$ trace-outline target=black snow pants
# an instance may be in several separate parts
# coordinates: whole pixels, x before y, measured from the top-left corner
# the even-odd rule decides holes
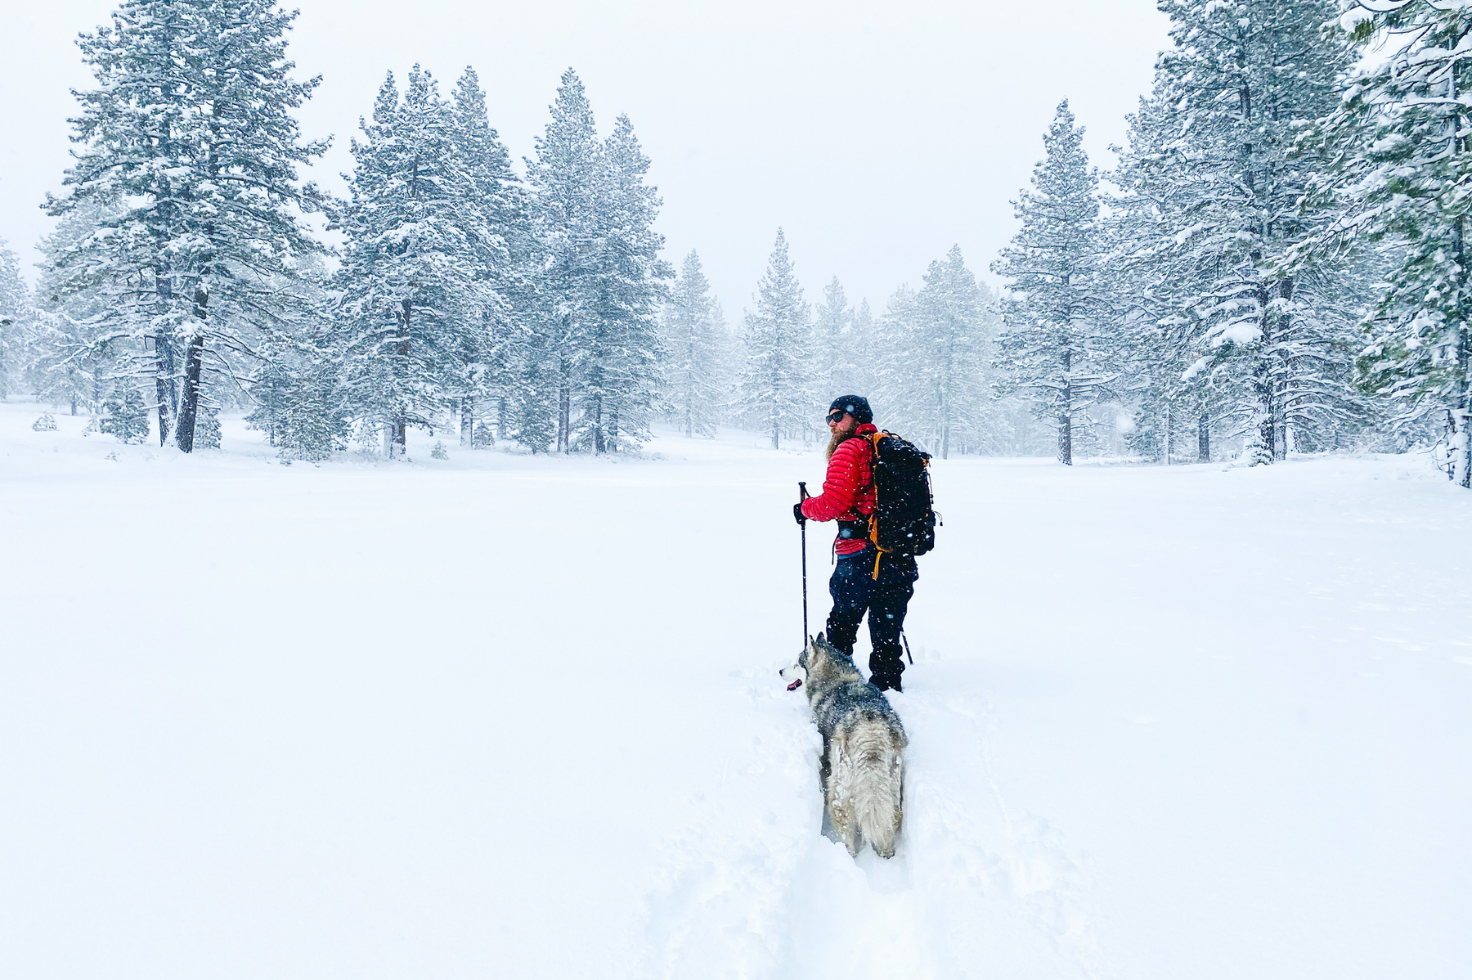
[[[880,559],[878,579],[874,577],[875,550],[871,546],[855,555],[838,557],[829,585],[834,604],[827,620],[827,639],[837,648],[852,656],[860,621],[868,611],[872,650],[869,663],[872,683],[898,687],[903,670],[900,637],[907,608],[918,573],[914,559],[884,556]]]

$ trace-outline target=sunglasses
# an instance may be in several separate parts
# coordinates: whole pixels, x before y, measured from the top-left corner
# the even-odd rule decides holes
[[[840,410],[835,410],[826,416],[826,421],[830,424],[840,423],[847,413]]]

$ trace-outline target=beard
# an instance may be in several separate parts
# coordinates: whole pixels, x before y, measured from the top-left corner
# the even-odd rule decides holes
[[[841,443],[853,437],[853,432],[840,432],[835,430],[831,435],[828,443],[826,447],[825,459],[831,460],[833,454]]]

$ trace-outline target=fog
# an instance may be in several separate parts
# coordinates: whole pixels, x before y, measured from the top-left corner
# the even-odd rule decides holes
[[[450,86],[467,64],[475,67],[488,94],[491,118],[516,159],[532,154],[562,71],[573,66],[584,82],[604,133],[619,113],[628,113],[653,163],[651,177],[663,194],[662,230],[671,262],[698,248],[730,322],[748,305],[779,225],[784,227],[809,300],[836,274],[854,302],[866,296],[878,309],[899,283],[918,283],[927,264],[957,242],[980,274],[1014,230],[1010,203],[1042,154],[1041,136],[1058,101],[1066,97],[1089,132],[1090,157],[1106,167],[1139,95],[1148,89],[1154,55],[1165,43],[1165,19],[1149,0],[1060,0],[1047,4],[812,2],[717,4],[653,0],[529,5],[507,8],[442,0],[404,4],[304,0],[290,50],[301,75],[321,74],[322,86],[301,115],[306,136],[334,136],[333,147],[310,176],[340,192],[351,138],[389,69],[401,77],[417,61]],[[0,133],[0,232],[28,268],[39,257],[30,250],[51,224],[38,206],[47,191],[59,190],[70,147],[66,119],[77,107],[67,89],[92,84],[72,39],[106,20],[115,4],[101,0],[68,0],[7,12],[0,42]]]

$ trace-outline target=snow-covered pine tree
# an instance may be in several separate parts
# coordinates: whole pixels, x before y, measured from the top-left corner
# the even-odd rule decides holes
[[[620,114],[600,156],[600,177],[595,201],[599,251],[596,300],[582,375],[582,399],[591,447],[595,452],[616,451],[621,441],[636,445],[646,439],[663,383],[661,368],[664,354],[658,324],[658,307],[667,294],[665,282],[674,272],[659,256],[664,237],[652,228],[661,204],[656,188],[644,183],[650,162],[644,154],[628,117]]]
[[[338,314],[346,331],[345,386],[356,419],[382,426],[385,454],[403,456],[408,426],[431,427],[462,376],[466,348],[476,349],[479,339],[466,341],[465,331],[484,331],[484,312],[494,301],[474,243],[492,238],[476,201],[476,188],[455,139],[457,122],[432,76],[415,65],[401,100],[391,72],[380,89],[371,121],[360,122],[365,138],[351,143],[355,166],[350,185],[352,198],[335,214],[333,226],[342,230],[346,239],[336,280],[339,288]]]
[[[30,291],[20,273],[18,260],[14,252],[7,248],[5,240],[0,238],[0,400],[7,397],[14,383],[22,374],[21,351],[28,346],[28,338],[33,319]]]
[[[844,373],[834,375],[833,384],[846,390],[837,393],[856,393],[868,396],[875,391],[883,349],[879,327],[869,305],[868,299],[864,298],[860,302],[847,329],[846,340],[848,351],[842,364]]]
[[[1154,91],[1135,118],[1117,182],[1134,198],[1134,226],[1126,231],[1142,261],[1110,263],[1124,292],[1144,292],[1148,300],[1126,301],[1137,353],[1147,351],[1146,406],[1155,405],[1153,426],[1167,439],[1164,414],[1180,405],[1196,416],[1202,444],[1220,414],[1248,434],[1262,461],[1280,458],[1297,442],[1313,443],[1365,408],[1351,386],[1346,333],[1354,318],[1345,308],[1346,284],[1338,268],[1291,263],[1292,251],[1334,217],[1329,211],[1302,207],[1304,192],[1323,161],[1294,147],[1298,133],[1337,105],[1336,80],[1351,61],[1347,44],[1321,29],[1334,13],[1329,0],[1284,4],[1267,0],[1163,0],[1174,45],[1158,59]]]
[[[981,415],[986,399],[983,387],[985,345],[982,296],[974,275],[966,266],[958,245],[951,248],[944,261],[931,262],[896,354],[903,369],[905,394],[902,411],[906,426],[912,429],[916,439],[942,458],[949,458],[953,432],[965,432]]]
[[[536,140],[536,158],[527,161],[527,177],[532,190],[532,213],[537,242],[539,302],[525,370],[538,381],[524,386],[524,399],[542,398],[556,391],[556,450],[565,452],[571,449],[576,421],[573,416],[574,386],[584,370],[599,318],[601,254],[601,231],[598,218],[605,144],[598,139],[594,116],[582,83],[571,67],[563,74],[543,135]],[[539,407],[524,405],[517,414],[538,421],[544,414]],[[518,425],[523,431],[541,432],[539,423]]]
[[[35,300],[38,311],[28,377],[32,389],[44,400],[67,403],[73,416],[80,405],[92,416],[100,414],[101,404],[119,375],[141,373],[146,367],[141,358],[142,348],[125,332],[115,331],[109,306],[107,284],[95,278],[96,270],[85,262],[67,263],[63,258],[73,253],[79,243],[97,233],[100,223],[118,209],[93,196],[63,216],[52,233],[41,240],[40,249],[44,257]]]
[[[118,380],[115,390],[103,401],[98,427],[102,433],[114,435],[118,440],[126,444],[142,443],[147,440],[149,433],[148,408],[131,377]]]
[[[744,411],[761,430],[770,431],[773,449],[780,448],[781,435],[812,427],[812,396],[809,383],[810,314],[788,253],[786,238],[779,227],[766,272],[759,281],[756,308],[745,314],[744,348],[745,363],[741,378],[741,394]]]
[[[882,414],[888,423],[905,431],[911,426],[909,414],[913,391],[909,370],[903,359],[907,354],[906,343],[915,330],[915,324],[920,315],[916,291],[906,281],[889,297],[882,315],[876,320],[871,319],[869,371],[870,385],[865,391],[878,416],[878,407],[883,406]]]
[[[511,394],[524,346],[526,325],[518,314],[518,302],[529,298],[528,267],[533,244],[526,191],[511,166],[510,157],[496,130],[490,125],[485,97],[474,69],[467,67],[452,93],[456,141],[474,191],[469,206],[480,213],[467,231],[476,259],[476,274],[483,287],[484,303],[478,328],[473,327],[473,316],[462,334],[458,376],[450,387],[459,389],[461,445],[474,446],[474,424],[485,398],[495,399],[498,407]]]
[[[1373,247],[1390,268],[1364,324],[1365,335],[1357,361],[1363,387],[1403,403],[1411,417],[1442,413],[1448,437],[1448,474],[1463,488],[1472,486],[1472,281],[1465,242],[1472,205],[1466,188],[1472,176],[1472,76],[1467,59],[1472,48],[1472,9],[1465,4],[1402,0],[1371,4],[1345,0],[1342,20],[1357,43],[1387,45],[1388,55],[1362,61],[1333,117],[1326,121],[1324,142],[1336,165],[1316,189],[1333,203],[1350,198],[1351,212],[1325,239],[1345,235]]]
[[[667,414],[688,436],[713,436],[725,402],[726,374],[729,368],[726,330],[720,305],[712,295],[697,252],[693,249],[685,259],[663,312],[662,323],[670,408]]]
[[[1101,267],[1101,277],[1113,305],[1121,339],[1119,390],[1134,407],[1133,428],[1127,438],[1134,451],[1169,463],[1186,443],[1188,430],[1194,427],[1195,455],[1200,462],[1210,460],[1212,424],[1236,408],[1226,372],[1202,370],[1220,365],[1229,348],[1219,349],[1204,363],[1199,350],[1206,326],[1190,304],[1209,279],[1181,246],[1191,237],[1178,235],[1183,217],[1194,206],[1190,181],[1181,180],[1177,155],[1190,150],[1175,137],[1183,125],[1178,115],[1188,103],[1171,95],[1171,76],[1158,73],[1155,92],[1141,99],[1138,111],[1130,116],[1128,148],[1113,147],[1121,163],[1110,179],[1121,192],[1113,198],[1105,228],[1110,250]]]
[[[852,346],[855,311],[849,304],[841,283],[835,275],[824,288],[822,301],[816,306],[813,327],[813,351],[812,386],[816,399],[814,407],[821,408],[817,403],[847,393],[863,394],[858,385],[859,361],[869,355],[868,351],[856,349]]]
[[[77,40],[99,86],[76,94],[82,111],[72,122],[80,149],[66,175],[67,194],[46,201],[51,215],[64,216],[95,198],[123,205],[89,237],[71,244],[58,262],[89,266],[93,273],[68,282],[89,281],[106,294],[110,330],[127,334],[151,350],[162,443],[166,439],[177,402],[177,445],[190,452],[207,359],[220,362],[253,352],[252,335],[278,316],[273,292],[260,287],[266,279],[290,273],[290,258],[320,249],[298,220],[301,213],[318,209],[320,197],[313,185],[299,183],[296,169],[325,151],[326,142],[303,142],[292,114],[311,94],[319,80],[294,81],[285,40],[296,13],[279,11],[272,0],[125,0],[108,25]]]
[[[992,266],[994,273],[1010,279],[1011,296],[1002,303],[1004,330],[997,343],[1003,388],[1018,387],[1036,392],[1038,417],[1057,420],[1059,461],[1071,466],[1075,426],[1118,376],[1113,367],[1115,348],[1099,279],[1101,245],[1098,224],[1097,172],[1090,168],[1082,144],[1083,128],[1077,126],[1066,100],[1060,104],[1045,138],[1046,159],[1035,166],[1031,191],[1023,189],[1013,207],[1022,227]]]

